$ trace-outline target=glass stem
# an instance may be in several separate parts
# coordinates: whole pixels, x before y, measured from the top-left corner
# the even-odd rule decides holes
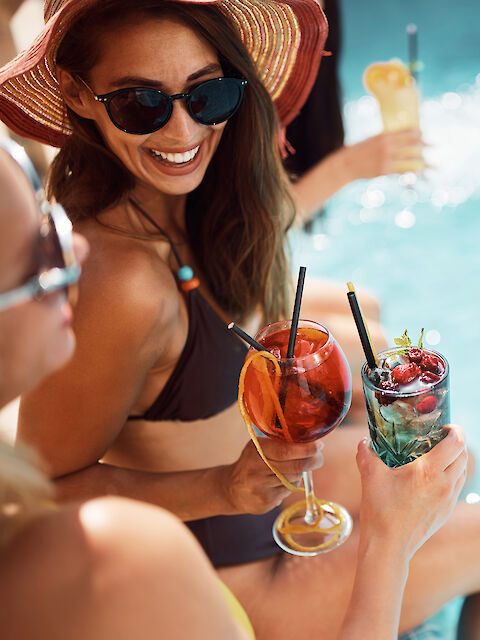
[[[309,525],[313,525],[319,520],[320,516],[320,512],[314,498],[315,498],[314,493],[312,471],[302,473],[305,491],[306,507],[306,512],[304,518],[305,522]]]

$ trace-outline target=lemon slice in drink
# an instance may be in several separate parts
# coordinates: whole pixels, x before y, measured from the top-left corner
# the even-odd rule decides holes
[[[393,132],[408,129],[419,129],[419,98],[415,81],[407,67],[400,60],[392,60],[388,62],[376,62],[370,65],[364,72],[363,79],[365,87],[376,99],[380,108],[384,132]],[[397,166],[397,171],[417,171],[424,167],[423,159],[420,163],[418,159],[421,155],[421,149],[414,147],[405,147],[400,155],[405,155],[406,160]]]
[[[410,87],[414,84],[414,80],[408,68],[400,60],[394,60],[387,62],[376,62],[368,66],[363,75],[363,80],[365,88],[371,93],[376,96],[387,91]]]

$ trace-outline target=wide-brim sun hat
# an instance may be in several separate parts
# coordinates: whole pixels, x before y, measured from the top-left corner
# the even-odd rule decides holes
[[[214,4],[234,21],[242,39],[256,66],[261,79],[273,99],[281,124],[285,127],[298,114],[312,87],[321,59],[328,30],[327,22],[318,0],[175,0],[192,4]],[[17,134],[60,148],[71,132],[67,111],[55,74],[57,50],[67,31],[78,15],[103,0],[45,0],[44,9],[45,27],[30,47],[0,69],[0,119]]]

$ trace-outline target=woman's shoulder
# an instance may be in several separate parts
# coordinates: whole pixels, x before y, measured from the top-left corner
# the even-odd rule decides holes
[[[86,237],[90,245],[89,255],[83,266],[80,287],[79,310],[86,309],[90,311],[100,306],[111,314],[120,314],[126,320],[130,315],[137,323],[140,317],[147,321],[159,322],[163,324],[170,322],[178,316],[180,297],[175,278],[167,262],[168,254],[168,247],[159,247],[157,243],[135,237],[92,219],[79,222],[74,228]]]
[[[239,637],[224,601],[213,571],[192,535],[177,518],[162,509],[122,498],[103,497],[78,505],[71,505],[38,518],[13,540],[1,555],[0,596],[8,611],[8,620],[0,613],[2,638],[35,637],[40,640],[59,636],[59,629],[69,638],[102,638],[105,628],[121,628],[118,638],[135,637],[135,631],[144,636],[152,637],[160,622],[165,637],[193,637],[198,626],[196,637]],[[119,604],[138,597],[138,585],[141,585],[140,620]],[[185,634],[178,635],[178,620],[185,616]],[[204,608],[197,605],[200,600],[213,617],[204,621]]]
[[[119,567],[134,573],[140,571],[130,540],[142,541],[141,527],[131,536],[136,522],[154,524],[158,533],[164,533],[169,544],[174,542],[180,528],[173,517],[160,510],[154,516],[139,503],[117,498],[98,498],[79,505],[69,505],[54,511],[46,511],[32,520],[9,542],[0,555],[2,570],[0,574],[0,596],[4,603],[8,602],[8,619],[0,611],[0,625],[4,639],[21,637],[52,638],[58,636],[61,627],[65,637],[72,638],[89,637],[98,638],[94,623],[83,636],[77,632],[83,626],[82,617],[92,615],[99,605],[92,600],[92,583],[100,587],[103,602],[108,601],[108,594],[117,599],[119,587],[125,588],[122,572],[118,574]]]

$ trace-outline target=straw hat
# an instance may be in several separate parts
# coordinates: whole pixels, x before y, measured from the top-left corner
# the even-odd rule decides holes
[[[216,4],[222,12],[231,17],[238,28],[243,42],[253,58],[263,82],[275,103],[281,122],[285,126],[295,117],[306,99],[316,76],[328,30],[327,23],[318,0],[176,0],[182,2]],[[55,61],[56,53],[63,37],[78,14],[85,9],[103,0],[44,0],[45,27],[30,48],[0,69],[0,119],[18,134],[55,146],[61,146],[71,131],[65,106],[55,74]]]

